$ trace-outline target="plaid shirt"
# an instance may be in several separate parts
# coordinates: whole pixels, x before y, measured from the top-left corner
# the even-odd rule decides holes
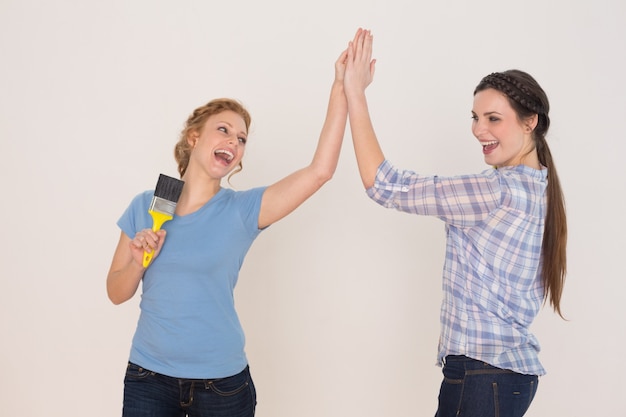
[[[486,170],[480,174],[449,177],[421,176],[413,172],[395,169],[387,160],[378,169],[374,186],[367,190],[367,195],[382,206],[414,214],[436,216],[446,223],[446,253],[443,271],[443,299],[441,307],[441,330],[438,354],[438,365],[442,364],[446,355],[463,355],[486,362],[494,366],[525,374],[544,375],[545,371],[538,359],[539,343],[529,329],[543,302],[544,291],[541,281],[541,250],[546,204],[547,169],[538,170],[522,165]]]

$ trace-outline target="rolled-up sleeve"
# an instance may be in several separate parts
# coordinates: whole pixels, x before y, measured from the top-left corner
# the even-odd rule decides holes
[[[389,161],[385,160],[378,168],[374,185],[366,190],[368,196],[377,203],[386,208],[391,208],[404,212],[421,215],[435,216],[450,224],[454,224],[461,227],[470,226],[484,219],[487,215],[501,204],[501,187],[499,179],[493,170],[487,170],[480,174],[448,177],[420,175],[412,171],[396,169]]]

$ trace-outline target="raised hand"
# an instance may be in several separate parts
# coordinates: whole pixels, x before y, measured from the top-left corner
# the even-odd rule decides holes
[[[374,76],[376,60],[371,58],[372,54],[373,36],[370,31],[359,28],[356,33],[353,41],[349,43],[347,52],[346,67],[344,78],[344,87],[347,96],[363,93],[366,88],[372,81]]]
[[[376,60],[371,59],[373,38],[369,30],[358,29],[354,40],[349,43],[344,80],[344,92],[347,100],[351,132],[359,170],[363,184],[366,189],[373,186],[377,169],[385,158],[376,137],[369,113],[365,91],[366,87],[373,81]]]

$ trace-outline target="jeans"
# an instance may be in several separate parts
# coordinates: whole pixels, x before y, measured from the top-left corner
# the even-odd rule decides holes
[[[528,409],[535,395],[538,384],[538,377],[534,375],[526,375],[494,367],[486,363],[463,356],[446,356],[442,372],[444,377],[440,389],[438,410],[435,417],[522,417]]]
[[[183,379],[166,376],[150,371],[132,363],[128,363],[124,384],[123,417],[251,417],[255,415],[256,399],[256,391],[248,367],[238,374],[230,377],[215,379]]]

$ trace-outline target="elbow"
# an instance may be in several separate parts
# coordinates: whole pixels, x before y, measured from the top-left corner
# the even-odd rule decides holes
[[[336,164],[335,166],[328,166],[320,167],[320,168],[316,170],[316,179],[320,187],[331,180],[333,177],[335,173],[336,168]]]
[[[115,305],[119,305],[125,302],[131,298],[135,294],[133,293],[129,294],[119,288],[115,288],[115,287],[107,284],[107,295],[110,301]]]
[[[110,292],[108,292],[108,297],[111,302],[115,305],[119,305],[123,303],[129,299],[127,297],[123,297],[118,294],[114,294]]]
[[[319,181],[321,185],[322,185],[328,182],[333,179],[334,174],[334,170],[330,170],[323,173],[319,176]]]
[[[322,172],[317,175],[316,180],[316,189],[319,189],[333,178],[334,172],[326,171],[328,172]]]
[[[332,179],[335,171],[333,167],[312,164],[303,171],[304,175],[300,177],[300,187],[304,186],[303,192],[307,195],[303,198],[305,199],[309,197],[320,189],[325,184]]]

